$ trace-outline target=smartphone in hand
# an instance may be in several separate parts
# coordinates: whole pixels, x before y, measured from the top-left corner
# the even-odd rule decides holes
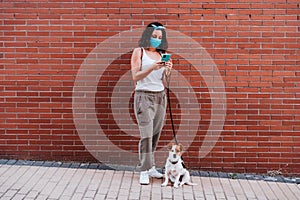
[[[162,56],[161,61],[164,62],[168,62],[170,60],[171,56],[171,54],[169,54],[165,53],[167,54],[162,54]]]

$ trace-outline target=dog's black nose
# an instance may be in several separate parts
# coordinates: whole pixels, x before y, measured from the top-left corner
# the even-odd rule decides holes
[[[176,158],[176,154],[173,154],[173,158],[175,159]]]

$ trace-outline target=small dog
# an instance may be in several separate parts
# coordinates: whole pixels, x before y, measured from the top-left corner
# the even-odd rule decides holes
[[[183,161],[181,158],[181,156],[183,152],[183,147],[181,143],[177,145],[172,144],[168,146],[169,154],[169,155],[166,161],[165,168],[165,180],[162,184],[163,187],[168,185],[169,178],[174,184],[174,187],[177,188],[183,186],[184,184],[191,185],[198,185],[196,184],[191,182],[190,179],[190,175],[189,171],[185,168]]]

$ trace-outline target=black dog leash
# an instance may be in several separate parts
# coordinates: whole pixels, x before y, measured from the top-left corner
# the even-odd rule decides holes
[[[169,84],[170,86],[170,79],[171,75],[170,73],[168,77],[165,73],[165,77],[167,84],[167,88],[166,86],[167,91],[167,95],[168,105],[170,117],[172,128],[173,133],[174,137],[174,139],[177,146],[178,144],[177,138],[176,136],[174,124],[172,112],[171,106],[170,93]]]
[[[172,128],[173,133],[174,137],[174,139],[177,146],[178,144],[177,138],[176,136],[174,124],[172,112],[171,106],[170,93],[169,84],[170,86],[170,80],[171,74],[169,74],[169,77],[168,75],[167,77],[165,73],[165,77],[167,84],[167,88],[166,86],[167,91],[167,95],[168,105],[170,117]],[[186,167],[184,163],[183,158],[181,155],[182,164],[183,168],[187,168]]]

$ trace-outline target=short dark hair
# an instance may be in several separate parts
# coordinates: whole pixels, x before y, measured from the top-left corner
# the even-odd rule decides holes
[[[142,35],[141,39],[139,41],[139,47],[143,47],[146,48],[150,46],[150,39],[154,30],[161,30],[162,32],[162,41],[160,45],[156,48],[156,51],[160,52],[160,51],[164,53],[168,48],[168,44],[166,34],[166,32],[164,27],[161,23],[157,22],[153,22],[149,24],[148,24]]]

